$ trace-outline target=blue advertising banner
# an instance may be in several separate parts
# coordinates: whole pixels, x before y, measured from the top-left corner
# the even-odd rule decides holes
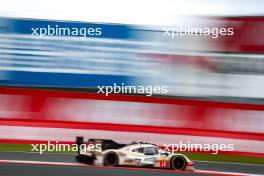
[[[140,79],[141,73],[137,70],[144,69],[141,62],[137,61],[137,54],[132,51],[140,48],[137,44],[129,41],[133,38],[133,31],[130,26],[115,24],[86,23],[82,22],[56,21],[29,19],[0,18],[0,84],[5,85],[31,86],[68,87],[86,87],[88,88],[105,85],[122,84],[136,84]]]

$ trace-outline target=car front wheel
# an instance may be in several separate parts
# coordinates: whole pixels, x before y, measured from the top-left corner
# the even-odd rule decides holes
[[[171,160],[170,164],[170,168],[174,170],[185,170],[186,166],[186,159],[184,157],[180,156],[174,156]]]

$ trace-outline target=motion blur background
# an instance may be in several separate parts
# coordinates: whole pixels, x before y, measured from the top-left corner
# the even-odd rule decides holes
[[[185,4],[180,1],[134,1],[130,3],[123,1],[54,1],[48,0],[38,5],[36,1],[24,0],[0,1],[0,143],[29,143],[33,141],[59,140],[65,142],[73,142],[77,135],[95,138],[110,138],[119,142],[146,141],[161,145],[165,143],[175,143],[180,140],[187,142],[198,143],[234,144],[233,155],[263,158],[264,154],[264,55],[264,2],[256,0],[246,1],[189,1]],[[131,85],[168,85],[168,94],[146,97],[142,95],[113,95],[108,97],[96,94],[97,86],[113,85],[113,83]],[[97,26],[102,28],[103,35],[84,38],[69,36],[39,38],[31,35],[31,28],[39,28],[56,24],[63,27],[84,26]],[[234,28],[234,35],[215,38],[208,36],[176,36],[172,38],[163,35],[164,28],[177,26]]]

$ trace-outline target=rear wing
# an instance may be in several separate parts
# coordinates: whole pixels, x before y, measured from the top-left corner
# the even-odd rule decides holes
[[[84,138],[79,136],[77,137],[76,138],[76,143],[78,147],[78,154],[79,152],[81,143],[82,144],[92,144],[94,145],[101,144],[101,147],[102,151],[110,149],[119,149],[123,147],[127,146],[127,144],[121,144],[116,142],[112,140],[106,139],[90,139],[86,142],[84,142]]]

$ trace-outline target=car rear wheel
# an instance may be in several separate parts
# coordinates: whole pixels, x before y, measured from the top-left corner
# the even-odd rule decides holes
[[[118,155],[114,152],[110,152],[106,154],[104,158],[104,165],[107,166],[118,166],[119,162],[119,160]]]
[[[180,156],[174,156],[171,160],[170,164],[170,168],[174,170],[185,170],[186,166],[186,159],[184,157]]]

